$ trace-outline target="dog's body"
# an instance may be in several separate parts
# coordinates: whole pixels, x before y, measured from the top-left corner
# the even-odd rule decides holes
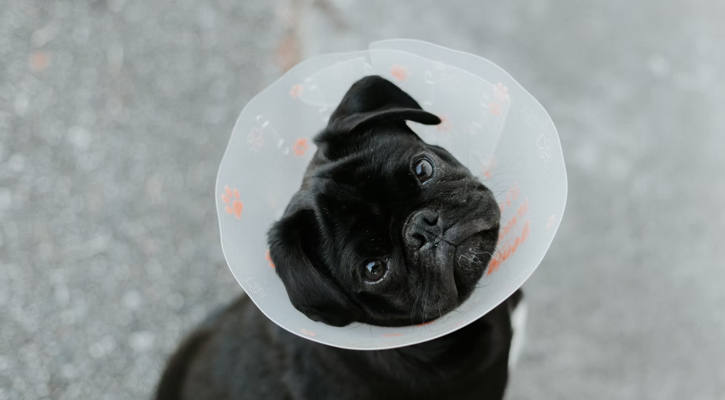
[[[344,350],[315,343],[289,333],[270,321],[245,297],[240,298],[220,314],[211,318],[186,340],[172,357],[162,378],[156,396],[157,400],[253,399],[276,400],[316,400],[455,399],[502,400],[508,376],[509,351],[512,335],[510,316],[522,297],[518,291],[505,302],[472,324],[442,338],[412,346],[382,351],[360,351]]]
[[[425,143],[405,124],[407,120],[429,125],[441,123],[438,117],[423,110],[414,99],[388,81],[374,75],[355,82],[332,115],[327,127],[314,139],[318,149],[306,171],[300,190],[293,196],[282,218],[269,229],[269,252],[293,306],[312,320],[338,327],[357,322],[383,326],[407,326],[431,322],[461,305],[476,288],[495,250],[499,232],[500,210],[492,192],[445,149]],[[485,316],[461,330],[429,342],[393,350],[365,352],[335,349],[301,339],[271,324],[249,301],[240,301],[195,333],[173,358],[159,388],[159,399],[359,399],[452,398],[501,399],[506,384],[511,331],[510,315],[521,294],[517,294]]]

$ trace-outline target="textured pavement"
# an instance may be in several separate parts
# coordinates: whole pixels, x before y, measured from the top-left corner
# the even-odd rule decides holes
[[[508,399],[725,399],[725,193],[725,3],[677,0],[563,2],[425,1],[194,1],[4,1],[0,7],[0,399],[136,399],[149,397],[164,361],[183,335],[210,311],[241,292],[225,264],[219,244],[213,193],[215,173],[236,117],[247,100],[301,58],[326,52],[362,49],[372,40],[393,37],[419,38],[481,55],[505,68],[547,108],[559,130],[569,170],[569,207],[551,251],[525,287],[530,309],[527,346],[511,382]]]

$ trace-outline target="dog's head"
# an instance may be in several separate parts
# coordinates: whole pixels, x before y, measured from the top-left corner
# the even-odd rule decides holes
[[[424,143],[406,124],[406,120],[431,125],[441,123],[438,117],[422,110],[416,101],[389,81],[375,75],[358,80],[349,90],[331,117],[328,126],[315,139],[318,149],[306,172],[302,185],[289,204],[282,219],[274,224],[269,233],[270,254],[293,305],[311,319],[336,326],[343,326],[355,321],[385,326],[420,324],[437,318],[459,306],[473,291],[486,268],[497,243],[500,211],[492,193],[445,149]]]

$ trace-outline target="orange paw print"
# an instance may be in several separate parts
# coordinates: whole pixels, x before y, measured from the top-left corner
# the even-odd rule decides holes
[[[499,116],[501,115],[503,111],[501,107],[498,103],[494,102],[490,102],[488,107],[491,114],[495,116]]]
[[[306,151],[307,151],[309,147],[307,141],[307,139],[303,138],[299,138],[295,143],[292,148],[293,151],[295,155],[300,156],[304,155]]]
[[[407,81],[409,77],[409,73],[407,69],[404,67],[396,65],[392,65],[390,69],[391,74],[396,80],[401,81]]]
[[[275,265],[272,260],[271,257],[269,249],[267,250],[266,251],[265,258],[268,262],[268,263],[271,268],[275,268]]]
[[[508,89],[503,83],[499,82],[495,87],[495,95],[498,100],[504,100],[509,98]]]
[[[295,98],[299,98],[302,94],[304,90],[304,88],[301,84],[297,84],[292,86],[289,93],[290,97]]]
[[[243,203],[239,200],[240,196],[239,192],[236,188],[232,190],[229,186],[225,186],[225,192],[221,196],[221,200],[226,204],[225,211],[229,214],[234,214],[238,220],[241,216],[243,208]]]

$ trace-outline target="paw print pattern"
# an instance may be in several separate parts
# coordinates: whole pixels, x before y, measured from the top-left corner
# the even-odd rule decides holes
[[[253,278],[249,277],[245,281],[248,291],[256,295],[257,298],[262,298],[266,297],[266,293],[260,284],[256,282]]]
[[[528,214],[530,209],[528,197],[524,197],[522,202],[516,204],[516,200],[521,197],[521,191],[517,182],[507,190],[505,201],[498,204],[502,213],[512,207],[517,207],[515,211],[508,213],[506,219],[506,224],[501,226],[499,233],[499,244],[495,253],[490,261],[485,276],[489,276],[496,271],[504,262],[515,254],[520,246],[528,239],[531,229]]]
[[[289,93],[290,97],[295,98],[299,98],[302,94],[304,91],[304,86],[300,84],[296,84],[291,87]]]
[[[495,272],[502,263],[515,254],[520,245],[521,245],[526,241],[530,234],[531,230],[530,225],[530,221],[526,220],[520,235],[508,241],[497,249],[495,256],[490,260],[486,275],[488,276]]]
[[[440,88],[443,89],[449,89],[453,88],[457,86],[459,81],[458,80],[456,76],[452,74],[444,72],[441,72],[438,80]]]
[[[225,211],[229,214],[235,215],[237,219],[241,218],[243,207],[243,203],[239,200],[240,196],[239,192],[236,188],[232,190],[229,186],[225,186],[225,192],[221,196],[221,200],[226,204]]]
[[[404,82],[408,80],[410,75],[408,71],[405,67],[397,65],[393,65],[390,69],[390,74],[398,81]]]
[[[501,105],[496,102],[490,102],[488,105],[489,112],[493,115],[496,116],[500,116],[503,112]]]
[[[255,152],[259,150],[263,146],[264,142],[263,133],[260,128],[255,127],[251,130],[246,139],[249,144],[250,142],[250,149]]]
[[[537,140],[536,144],[538,152],[539,157],[545,162],[549,161],[552,155],[551,143],[546,136],[542,134]]]
[[[307,139],[303,138],[299,138],[294,144],[292,149],[295,155],[300,156],[304,155],[307,150],[308,150],[309,146],[307,142]]]
[[[548,230],[553,226],[556,220],[556,217],[553,213],[548,219],[547,221],[546,228]]]
[[[494,86],[494,96],[500,101],[508,100],[510,97],[508,93],[508,88],[500,82],[498,84]]]

